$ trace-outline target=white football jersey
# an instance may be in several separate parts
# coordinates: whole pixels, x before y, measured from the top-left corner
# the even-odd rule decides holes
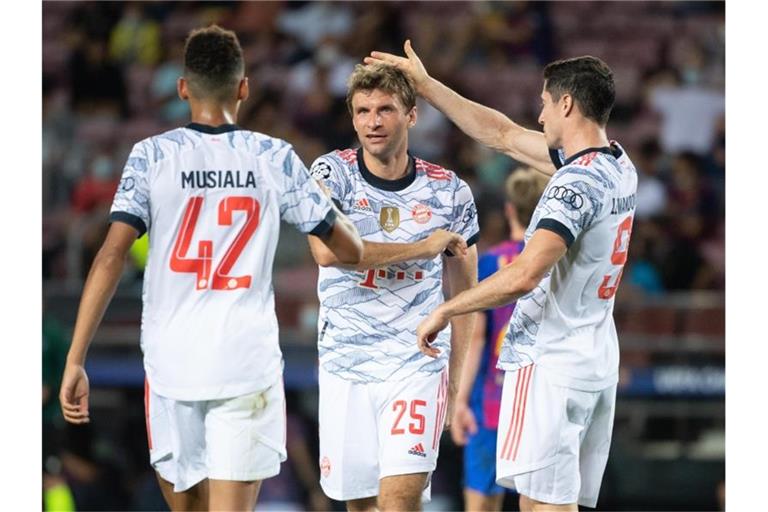
[[[141,141],[133,147],[111,209],[111,220],[132,224],[140,233],[148,230],[150,250],[144,276],[141,343],[147,377],[154,392],[176,400],[208,400],[237,396],[262,389],[279,380],[282,370],[272,284],[272,268],[281,218],[305,233],[322,234],[330,229],[336,217],[331,204],[287,142],[230,125],[211,127],[194,123]]]
[[[611,148],[588,148],[563,161],[562,151],[552,151],[552,159],[558,169],[547,186],[537,206],[525,236],[526,243],[537,229],[551,230],[563,237],[570,248],[533,291],[519,298],[500,353],[498,367],[505,370],[513,370],[536,363],[538,368],[549,370],[561,385],[589,391],[602,389],[618,382],[619,346],[613,318],[614,298],[626,260],[636,201],[637,174],[634,166],[620,145],[612,141]]]
[[[319,269],[318,294],[321,303],[319,315],[319,359],[325,370],[342,378],[358,382],[398,381],[418,373],[427,374],[441,371],[447,363],[450,349],[450,328],[441,332],[436,343],[442,354],[436,359],[420,354],[416,342],[416,329],[419,323],[444,300],[442,286],[442,255],[429,260],[415,260],[382,268],[359,272],[330,267]],[[310,174],[327,184],[334,200],[355,225],[364,240],[385,243],[412,243],[425,238],[436,229],[443,228],[461,234],[470,246],[476,242],[479,232],[476,208],[470,188],[451,171],[417,158],[409,157],[411,172],[400,180],[384,180],[371,173],[364,164],[361,150],[347,149],[326,154],[318,158],[311,167]]]

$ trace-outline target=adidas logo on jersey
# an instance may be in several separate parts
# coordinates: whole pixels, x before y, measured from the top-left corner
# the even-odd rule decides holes
[[[413,447],[407,452],[412,455],[416,455],[421,457],[426,458],[426,453],[423,447],[422,443],[419,443]]]
[[[353,208],[355,210],[359,211],[372,212],[369,202],[367,198],[360,198],[355,204]]]

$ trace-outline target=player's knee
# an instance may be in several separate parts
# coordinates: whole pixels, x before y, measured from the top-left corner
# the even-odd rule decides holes
[[[578,511],[578,508],[576,504],[570,504],[558,505],[542,502],[523,495],[521,493],[519,503],[521,512],[563,512]]]
[[[366,498],[354,500],[349,500],[346,502],[347,512],[374,512],[379,509],[377,509],[377,497],[369,497],[371,498]]]

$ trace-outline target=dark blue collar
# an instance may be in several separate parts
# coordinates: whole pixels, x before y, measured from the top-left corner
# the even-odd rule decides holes
[[[199,123],[192,122],[188,124],[187,123],[186,128],[208,134],[220,134],[228,132],[236,131],[241,129],[238,125],[234,124],[224,124],[217,126],[212,126]]]
[[[387,191],[399,191],[403,190],[412,184],[416,177],[415,166],[415,162],[413,157],[409,152],[408,167],[408,172],[404,177],[393,180],[388,180],[377,176],[367,169],[363,155],[363,149],[362,147],[357,150],[357,159],[358,167],[365,181],[376,188]]]

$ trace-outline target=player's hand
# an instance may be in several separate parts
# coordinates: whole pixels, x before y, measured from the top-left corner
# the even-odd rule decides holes
[[[364,63],[369,64],[382,63],[394,66],[410,76],[413,81],[418,93],[430,78],[421,60],[412,48],[410,40],[406,40],[404,46],[404,50],[407,57],[402,57],[384,52],[372,51],[370,56],[364,58]]]
[[[428,258],[433,258],[447,250],[452,254],[456,256],[464,256],[467,252],[467,245],[462,236],[456,233],[442,229],[437,229],[428,236],[424,241],[426,248]]]
[[[430,345],[436,338],[438,333],[446,327],[449,322],[449,318],[444,315],[440,307],[437,307],[426,319],[421,322],[417,328],[417,342],[419,350],[426,355],[435,358],[440,354],[440,351]]]
[[[79,424],[89,423],[89,410],[88,406],[89,388],[89,384],[88,377],[82,365],[67,364],[64,371],[59,398],[61,405],[64,418],[68,423]]]
[[[457,402],[454,406],[453,417],[450,426],[451,437],[456,445],[461,446],[466,445],[469,436],[475,434],[478,428],[475,416],[471,409],[466,402]]]

